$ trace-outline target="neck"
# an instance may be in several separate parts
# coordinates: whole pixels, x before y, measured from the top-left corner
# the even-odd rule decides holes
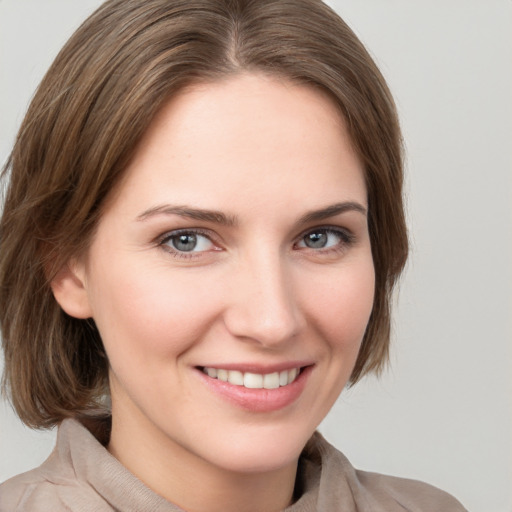
[[[283,510],[293,502],[293,495],[297,470],[297,460],[284,467],[269,471],[245,472],[232,471],[217,466],[193,453],[189,450],[170,439],[152,424],[146,423],[142,429],[138,422],[116,421],[116,411],[113,410],[112,432],[108,449],[126,468],[156,493],[188,512],[275,512]]]

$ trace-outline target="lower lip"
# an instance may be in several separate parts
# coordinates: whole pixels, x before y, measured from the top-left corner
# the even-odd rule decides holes
[[[249,411],[256,412],[268,412],[280,410],[294,403],[300,396],[312,371],[312,366],[304,367],[298,376],[291,384],[273,389],[252,389],[232,384],[215,378],[211,378],[200,370],[196,370],[202,380],[214,393],[236,406]]]

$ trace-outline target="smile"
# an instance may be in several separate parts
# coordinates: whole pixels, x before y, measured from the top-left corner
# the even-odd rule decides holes
[[[237,366],[232,365],[226,368],[209,366],[196,366],[196,374],[209,390],[222,399],[237,407],[253,413],[263,413],[277,411],[292,405],[301,395],[313,371],[315,364],[311,362],[299,363],[297,361],[284,368],[282,364],[277,367],[259,367],[250,364]]]
[[[210,377],[233,385],[240,386],[250,389],[275,389],[286,386],[294,382],[300,373],[301,369],[297,368],[266,374],[262,374],[247,372],[243,372],[236,370],[219,369],[210,367],[205,367],[201,370]]]

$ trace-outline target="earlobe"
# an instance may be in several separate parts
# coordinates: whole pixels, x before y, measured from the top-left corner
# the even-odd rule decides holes
[[[56,275],[50,283],[53,294],[56,300],[64,311],[69,315],[76,318],[83,319],[89,318],[93,316],[85,283],[84,274],[76,263],[76,262],[65,265]]]

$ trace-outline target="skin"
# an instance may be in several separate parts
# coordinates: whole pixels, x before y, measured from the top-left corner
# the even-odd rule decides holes
[[[340,394],[351,373],[372,308],[374,289],[374,272],[366,219],[367,197],[362,166],[351,145],[343,119],[329,97],[314,89],[262,75],[242,74],[217,83],[197,85],[178,94],[160,112],[140,144],[119,188],[112,193],[87,254],[67,265],[53,283],[54,294],[66,312],[80,318],[94,317],[109,356],[113,419],[113,427],[109,450],[133,473],[156,492],[190,512],[280,511],[292,502],[298,458],[306,442]],[[262,367],[299,363],[311,367],[301,394],[290,404],[272,411],[254,411],[233,403],[205,386],[205,377],[197,367],[253,364]],[[177,252],[173,230],[200,230],[198,246],[191,252]],[[196,219],[171,209],[176,206],[212,210],[226,217]],[[304,235],[325,235],[325,247],[308,247]],[[346,209],[323,212],[323,218],[312,213],[342,203]]]

